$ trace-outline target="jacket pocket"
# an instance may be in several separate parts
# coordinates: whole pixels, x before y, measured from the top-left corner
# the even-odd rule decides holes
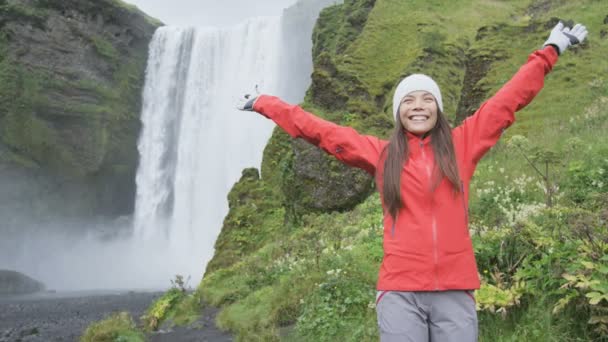
[[[377,291],[376,298],[376,305],[377,307],[380,302],[382,298],[388,291]]]
[[[467,296],[470,297],[471,300],[475,303],[476,303],[476,300],[474,295],[474,291],[472,290],[466,290],[464,291]]]

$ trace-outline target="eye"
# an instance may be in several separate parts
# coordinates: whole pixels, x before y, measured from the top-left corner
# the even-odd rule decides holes
[[[427,97],[423,99],[427,102],[433,102],[434,100],[435,99],[431,97]]]

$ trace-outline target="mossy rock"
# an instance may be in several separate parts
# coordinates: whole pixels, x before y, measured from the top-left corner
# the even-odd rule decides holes
[[[16,295],[29,294],[39,292],[44,290],[45,288],[44,284],[26,275],[16,271],[8,270],[0,270],[0,295]]]
[[[297,217],[309,211],[325,212],[334,211],[342,211],[351,209],[370,195],[374,188],[373,178],[362,170],[346,166],[316,147],[302,140],[298,139],[293,142],[293,160],[283,179],[282,190],[288,206],[292,209],[292,213]]]
[[[284,215],[278,195],[267,183],[261,180],[257,168],[248,168],[243,170],[240,180],[235,184],[228,195],[229,213],[225,218],[222,229],[215,243],[215,254],[206,266],[206,273],[230,266],[242,258],[263,246],[283,227]]]
[[[0,143],[11,151],[11,158],[0,158],[0,167],[22,168],[26,174],[34,169],[61,184],[83,184],[82,192],[89,191],[91,196],[81,197],[81,205],[88,208],[82,215],[120,215],[129,213],[132,209],[135,195],[135,173],[138,157],[137,144],[140,128],[139,114],[149,43],[155,30],[162,23],[152,20],[134,7],[117,0],[90,1],[86,0],[24,0],[22,1],[0,1]],[[48,214],[72,215],[69,202],[65,209]],[[66,191],[63,197],[72,198],[64,186],[57,186],[59,192]]]

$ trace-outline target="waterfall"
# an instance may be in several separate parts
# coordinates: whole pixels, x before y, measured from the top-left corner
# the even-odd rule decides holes
[[[157,30],[151,43],[143,97],[142,121],[143,127],[139,142],[140,163],[136,179],[137,187],[134,227],[135,241],[139,243],[166,241],[160,248],[171,261],[167,276],[178,274],[200,277],[206,264],[213,255],[213,246],[228,210],[227,193],[240,176],[242,169],[248,167],[260,167],[263,149],[275,124],[256,113],[239,111],[235,108],[238,98],[258,84],[264,93],[282,95],[277,86],[281,74],[288,70],[281,70],[281,17],[253,18],[235,28],[223,29],[164,27]]]
[[[300,0],[277,17],[256,18],[228,29],[163,27],[157,30],[150,44],[141,112],[142,129],[138,143],[140,158],[136,179],[137,189],[134,216],[115,218],[94,217],[90,220],[53,219],[40,221],[34,216],[30,219],[5,209],[8,216],[0,229],[4,235],[0,242],[0,268],[19,270],[45,283],[49,289],[62,291],[100,289],[156,289],[168,287],[176,274],[191,277],[189,285],[195,287],[214,251],[214,244],[228,210],[227,194],[245,167],[260,167],[264,147],[274,126],[271,121],[256,113],[235,110],[236,99],[259,84],[261,92],[276,95],[291,103],[300,103],[309,84],[312,67],[312,29],[321,8],[336,2],[332,0]],[[23,192],[25,183],[12,179],[4,185],[8,193]]]

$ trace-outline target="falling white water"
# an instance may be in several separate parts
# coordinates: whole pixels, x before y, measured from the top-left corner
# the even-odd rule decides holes
[[[61,291],[103,289],[156,289],[168,287],[176,274],[191,276],[189,286],[196,286],[214,252],[213,247],[227,211],[227,192],[240,177],[243,167],[260,167],[263,149],[274,125],[271,121],[254,112],[240,112],[235,109],[236,99],[259,83],[261,92],[276,95],[291,103],[300,103],[309,84],[312,67],[312,28],[320,10],[336,0],[301,0],[284,11],[281,18],[263,18],[252,20],[230,29],[213,29],[164,27],[157,31],[150,46],[141,117],[143,125],[139,143],[140,159],[137,177],[137,196],[134,217],[79,219],[75,220],[32,215],[36,210],[23,213],[3,209],[8,216],[0,225],[0,268],[20,271],[42,282],[50,289]],[[17,188],[19,194],[27,192],[26,182],[13,177],[0,180],[5,189]],[[19,204],[27,209],[27,198],[17,197]],[[6,192],[0,193],[0,203],[7,203],[3,196]]]
[[[277,86],[280,74],[281,22],[278,18],[257,18],[230,29],[211,29],[164,27],[157,30],[151,44],[143,101],[142,121],[143,127],[138,147],[141,156],[137,179],[137,192],[134,227],[136,243],[149,243],[153,241],[167,241],[159,250],[170,262],[167,270],[154,270],[168,278],[175,274],[188,275],[197,280],[203,274],[205,265],[213,255],[213,247],[228,209],[226,194],[241,175],[243,167],[260,167],[263,149],[275,124],[255,112],[241,112],[236,109],[237,99],[258,84],[263,93],[281,95]]]

